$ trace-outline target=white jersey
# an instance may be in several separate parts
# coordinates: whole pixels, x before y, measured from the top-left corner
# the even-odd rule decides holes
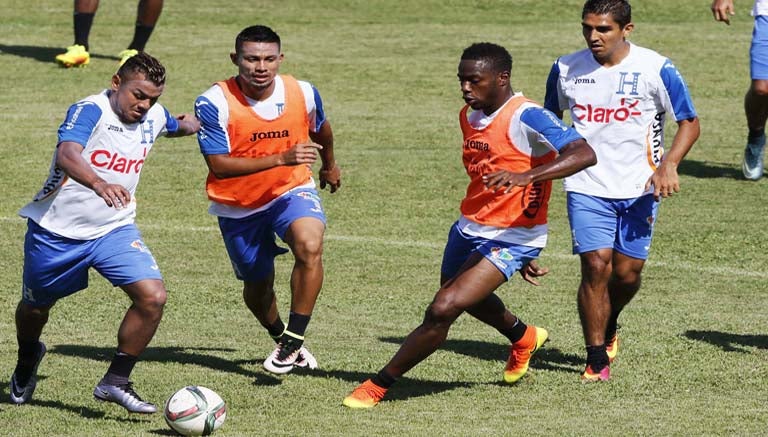
[[[630,44],[629,54],[617,65],[604,67],[597,63],[589,48],[562,57],[555,61],[548,79],[545,106],[554,112],[569,110],[575,128],[595,150],[598,163],[566,178],[564,182],[565,190],[606,198],[625,199],[638,197],[646,193],[645,185],[659,164],[664,153],[664,127],[667,114],[672,113],[676,121],[694,118],[696,114],[685,81],[670,60],[651,50]]]
[[[751,13],[752,16],[768,15],[768,0],[755,0]]]
[[[227,128],[229,120],[229,110],[228,103],[221,88],[217,85],[213,85],[195,100],[195,113],[201,124],[201,128],[198,134],[198,141],[202,155],[225,154],[230,153],[230,143]],[[285,106],[285,86],[282,78],[278,74],[275,78],[275,87],[271,95],[263,101],[259,101],[243,96],[257,115],[266,120],[273,120],[281,114]],[[315,87],[305,81],[297,81],[303,93],[311,131],[316,133],[326,120],[321,97]],[[256,209],[247,209],[215,202],[211,202],[209,213],[220,217],[241,218],[269,208],[275,200]],[[314,188],[315,184],[312,179],[309,183],[293,189]]]
[[[178,121],[160,104],[154,104],[140,122],[128,124],[121,121],[111,108],[108,97],[111,91],[106,90],[99,94],[88,97],[71,106],[64,121],[59,128],[57,145],[63,142],[74,142],[83,146],[82,156],[100,178],[111,184],[119,184],[131,193],[131,201],[123,210],[107,206],[104,200],[93,191],[70,178],[56,164],[56,150],[54,152],[48,178],[30,203],[20,210],[19,215],[30,219],[49,231],[71,239],[88,240],[100,237],[114,229],[134,222],[136,206],[135,192],[145,160],[157,137],[178,130]]]

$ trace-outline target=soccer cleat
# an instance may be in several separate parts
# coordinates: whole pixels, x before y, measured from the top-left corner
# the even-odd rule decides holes
[[[510,347],[510,354],[504,372],[504,381],[510,384],[515,383],[525,375],[528,370],[531,357],[548,339],[548,333],[545,329],[532,326],[528,326],[527,330],[522,339],[514,343]]]
[[[606,352],[608,356],[609,363],[612,363],[615,359],[617,355],[619,347],[619,342],[617,333],[615,333],[611,339],[610,342],[606,343]]]
[[[375,384],[369,378],[357,387],[343,400],[342,405],[354,409],[364,409],[371,408],[378,404],[386,394],[388,390]]]
[[[26,403],[31,399],[36,388],[38,367],[47,350],[44,343],[39,342],[40,350],[31,375],[24,386],[19,386],[16,373],[14,372],[11,378],[10,385],[10,397],[12,402],[19,405]]]
[[[765,134],[756,139],[756,143],[748,143],[745,148],[742,168],[745,178],[749,180],[757,180],[762,177],[764,168],[764,148],[766,141]]]
[[[139,53],[139,51],[134,49],[128,49],[121,51],[118,55],[119,58],[120,56],[119,66],[122,66],[130,57],[134,56]]]
[[[56,61],[64,67],[68,68],[73,67],[82,67],[90,63],[90,56],[83,45],[76,45],[67,47],[67,52],[56,56]]]
[[[306,347],[302,346],[299,350],[298,356],[294,364],[295,367],[314,369],[317,369],[318,365],[317,361],[313,355],[309,351]]]
[[[297,362],[302,349],[301,345],[296,341],[292,339],[288,339],[284,344],[282,341],[278,343],[275,349],[263,363],[264,368],[269,371],[276,374],[284,374],[289,372],[293,369]],[[309,363],[309,358],[304,357],[308,365]],[[314,361],[314,357],[308,354]]]
[[[586,383],[608,381],[610,378],[610,369],[607,365],[598,372],[593,371],[590,365],[587,365],[584,372],[581,376],[582,383]]]
[[[134,413],[149,414],[154,413],[158,410],[155,405],[144,401],[139,396],[133,389],[133,385],[130,381],[126,384],[116,385],[107,384],[102,380],[95,388],[93,394],[96,400],[116,403],[126,409],[130,412]]]

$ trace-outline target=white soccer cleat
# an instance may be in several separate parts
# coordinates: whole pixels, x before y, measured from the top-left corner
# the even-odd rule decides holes
[[[302,368],[316,369],[318,368],[318,364],[316,359],[310,352],[306,347],[302,346],[299,350],[299,354],[295,362],[294,361],[294,366]]]

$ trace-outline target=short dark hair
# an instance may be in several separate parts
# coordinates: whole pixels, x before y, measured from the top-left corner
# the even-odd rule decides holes
[[[623,29],[627,24],[631,22],[631,6],[628,0],[587,0],[584,5],[582,13],[582,20],[587,14],[604,15],[609,13],[618,24]]]
[[[146,79],[158,86],[163,85],[166,79],[166,72],[165,68],[157,59],[145,52],[139,52],[139,53],[127,59],[119,68],[116,74],[122,79],[126,79],[127,76],[132,73],[142,73]]]
[[[281,41],[279,35],[270,28],[263,25],[254,25],[244,29],[237,35],[235,43],[235,52],[240,53],[242,46],[244,42],[254,42],[277,43],[279,50],[281,46]]]
[[[506,72],[511,72],[512,68],[512,57],[508,51],[503,47],[499,45],[487,42],[475,43],[466,48],[462,54],[461,60],[471,60],[484,61],[495,73]]]

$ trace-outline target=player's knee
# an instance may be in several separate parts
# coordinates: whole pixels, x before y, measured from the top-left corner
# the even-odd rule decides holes
[[[163,309],[167,301],[167,290],[162,286],[157,286],[153,287],[149,287],[142,292],[139,298],[135,300],[136,305],[140,306],[146,312],[154,314],[162,314]]]
[[[586,256],[582,258],[582,274],[585,279],[606,278],[611,272],[612,266],[610,262],[598,256]]]
[[[764,97],[768,96],[768,80],[754,80],[752,83],[752,90],[753,94],[758,95],[756,96]]]
[[[21,302],[18,306],[16,316],[22,320],[47,320],[52,305],[41,307],[34,307],[28,304]]]
[[[323,245],[322,238],[306,238],[294,243],[293,251],[296,259],[300,262],[306,264],[310,264],[319,263],[321,259],[323,250]]]
[[[424,320],[426,324],[443,325],[449,325],[461,314],[461,310],[457,308],[451,300],[437,298],[429,305],[426,311]]]
[[[641,276],[640,272],[632,270],[621,270],[617,269],[614,273],[612,280],[613,283],[622,287],[634,287],[639,288],[641,280]]]

